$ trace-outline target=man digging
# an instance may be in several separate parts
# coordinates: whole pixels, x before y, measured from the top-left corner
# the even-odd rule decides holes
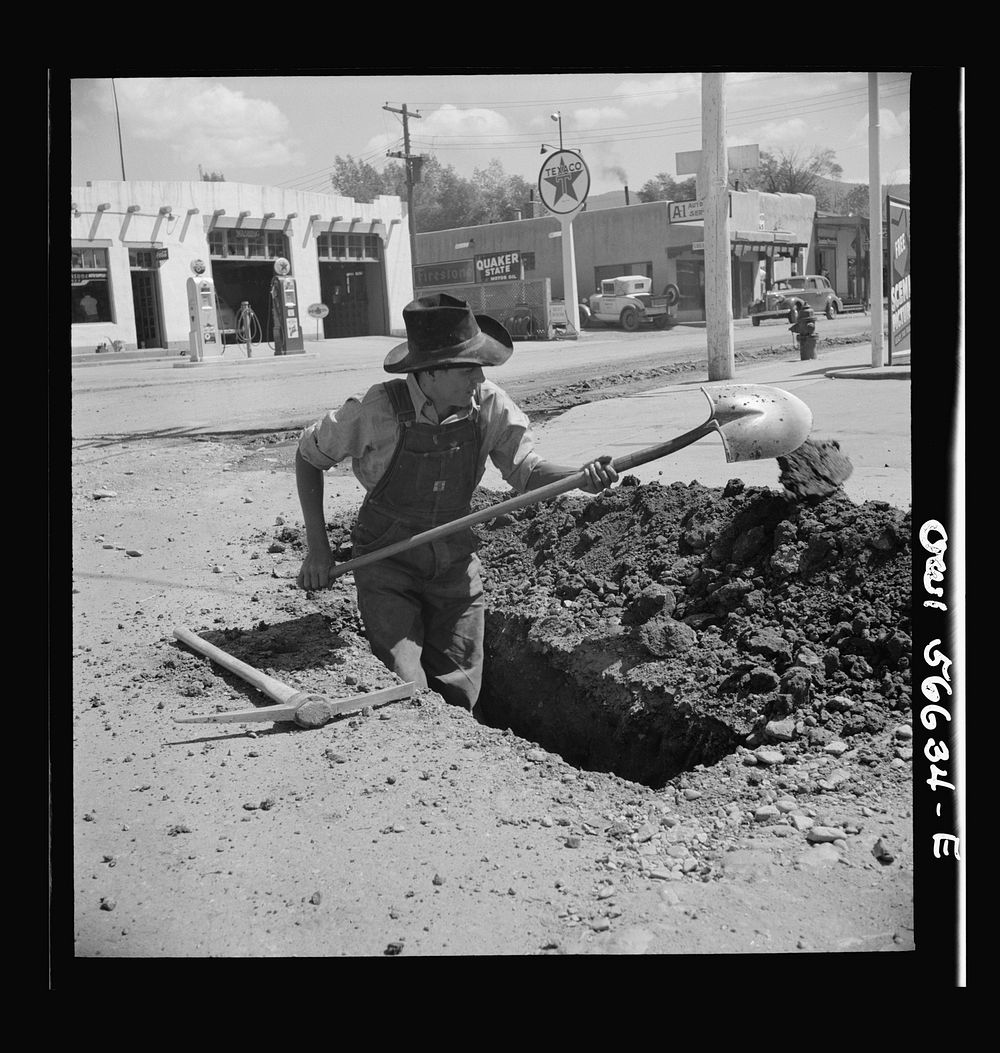
[[[584,471],[587,479],[584,491],[597,494],[619,478],[609,456],[602,456],[579,469],[550,463],[539,456],[527,417],[501,388],[485,378],[484,368],[503,365],[514,351],[508,330],[487,315],[475,315],[468,304],[444,293],[414,300],[402,311],[408,340],[392,349],[383,363],[387,373],[403,376],[373,386],[361,399],[353,398],[303,431],[296,456],[296,477],[308,548],[296,581],[307,591],[330,586],[332,557],[323,510],[324,472],[350,456],[354,473],[366,492],[353,533],[355,558],[468,515],[474,490],[484,475],[487,456],[511,487],[522,494]],[[483,661],[484,603],[475,533],[468,527],[354,570],[359,608],[373,654],[404,681],[432,687],[449,702],[473,710],[480,693]]]

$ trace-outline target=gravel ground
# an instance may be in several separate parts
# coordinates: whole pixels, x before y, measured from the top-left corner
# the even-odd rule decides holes
[[[489,601],[489,684],[483,722],[448,706],[433,692],[357,712],[313,731],[285,724],[179,724],[174,718],[271,703],[249,684],[174,640],[172,629],[181,625],[282,682],[337,698],[359,697],[395,681],[368,653],[349,577],[318,595],[294,587],[302,549],[290,435],[89,443],[74,450],[73,483],[73,954],[79,958],[666,954],[712,956],[913,950],[908,512],[876,502],[855,505],[840,492],[818,504],[791,501],[772,490],[629,481],[596,498],[572,494],[479,528]],[[351,475],[329,473],[326,505],[332,541],[343,557],[361,494]],[[526,396],[526,408],[540,417],[598,393],[556,389]],[[663,379],[631,374],[607,386],[611,390]],[[479,506],[508,496],[479,491]]]

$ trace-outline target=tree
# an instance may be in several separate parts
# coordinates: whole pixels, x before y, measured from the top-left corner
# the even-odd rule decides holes
[[[681,182],[677,182],[674,177],[666,173],[659,173],[653,179],[649,180],[638,190],[637,195],[641,202],[647,202],[664,200],[677,201],[692,201],[696,199],[696,180],[693,176]]]
[[[529,196],[529,186],[520,176],[507,176],[499,160],[493,159],[485,169],[475,169],[472,179],[466,179],[431,155],[422,159],[419,181],[413,183],[413,222],[415,231],[427,232],[513,219],[514,209],[522,209]],[[372,165],[348,157],[336,157],[331,180],[336,190],[361,202],[370,202],[381,193],[407,199],[406,171],[403,162],[388,162],[380,174]]]
[[[529,196],[529,185],[522,177],[515,175],[507,176],[499,159],[493,159],[485,169],[475,168],[472,181],[479,193],[480,203],[480,215],[476,222],[481,223],[499,222],[512,219],[515,210],[522,209]]]
[[[817,195],[817,191],[825,193],[820,180],[825,179],[837,181],[841,178],[843,169],[835,160],[835,151],[829,148],[815,149],[804,158],[799,150],[783,151],[777,154],[761,151],[759,168],[746,174],[745,185],[768,193],[800,193]]]
[[[342,157],[338,155],[335,159],[335,168],[330,177],[334,190],[338,193],[351,198],[360,203],[372,203],[379,194],[386,193],[383,175],[369,163],[357,160],[350,156]]]

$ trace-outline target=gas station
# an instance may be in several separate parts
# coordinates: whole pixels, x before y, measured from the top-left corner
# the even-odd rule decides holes
[[[341,196],[225,182],[129,182],[103,181],[72,188],[71,354],[80,355],[103,351],[166,350],[192,363],[305,354],[307,341],[361,335],[397,335],[403,333],[402,309],[412,297],[412,276],[407,218],[399,197],[380,196],[368,204]],[[326,306],[320,326],[303,325],[307,305]]]

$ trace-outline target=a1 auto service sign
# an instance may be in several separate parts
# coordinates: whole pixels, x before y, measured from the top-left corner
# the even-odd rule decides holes
[[[559,150],[548,156],[543,163],[539,174],[538,185],[540,198],[547,209],[556,215],[566,215],[578,211],[585,203],[590,187],[589,169],[579,154],[568,150]]]

